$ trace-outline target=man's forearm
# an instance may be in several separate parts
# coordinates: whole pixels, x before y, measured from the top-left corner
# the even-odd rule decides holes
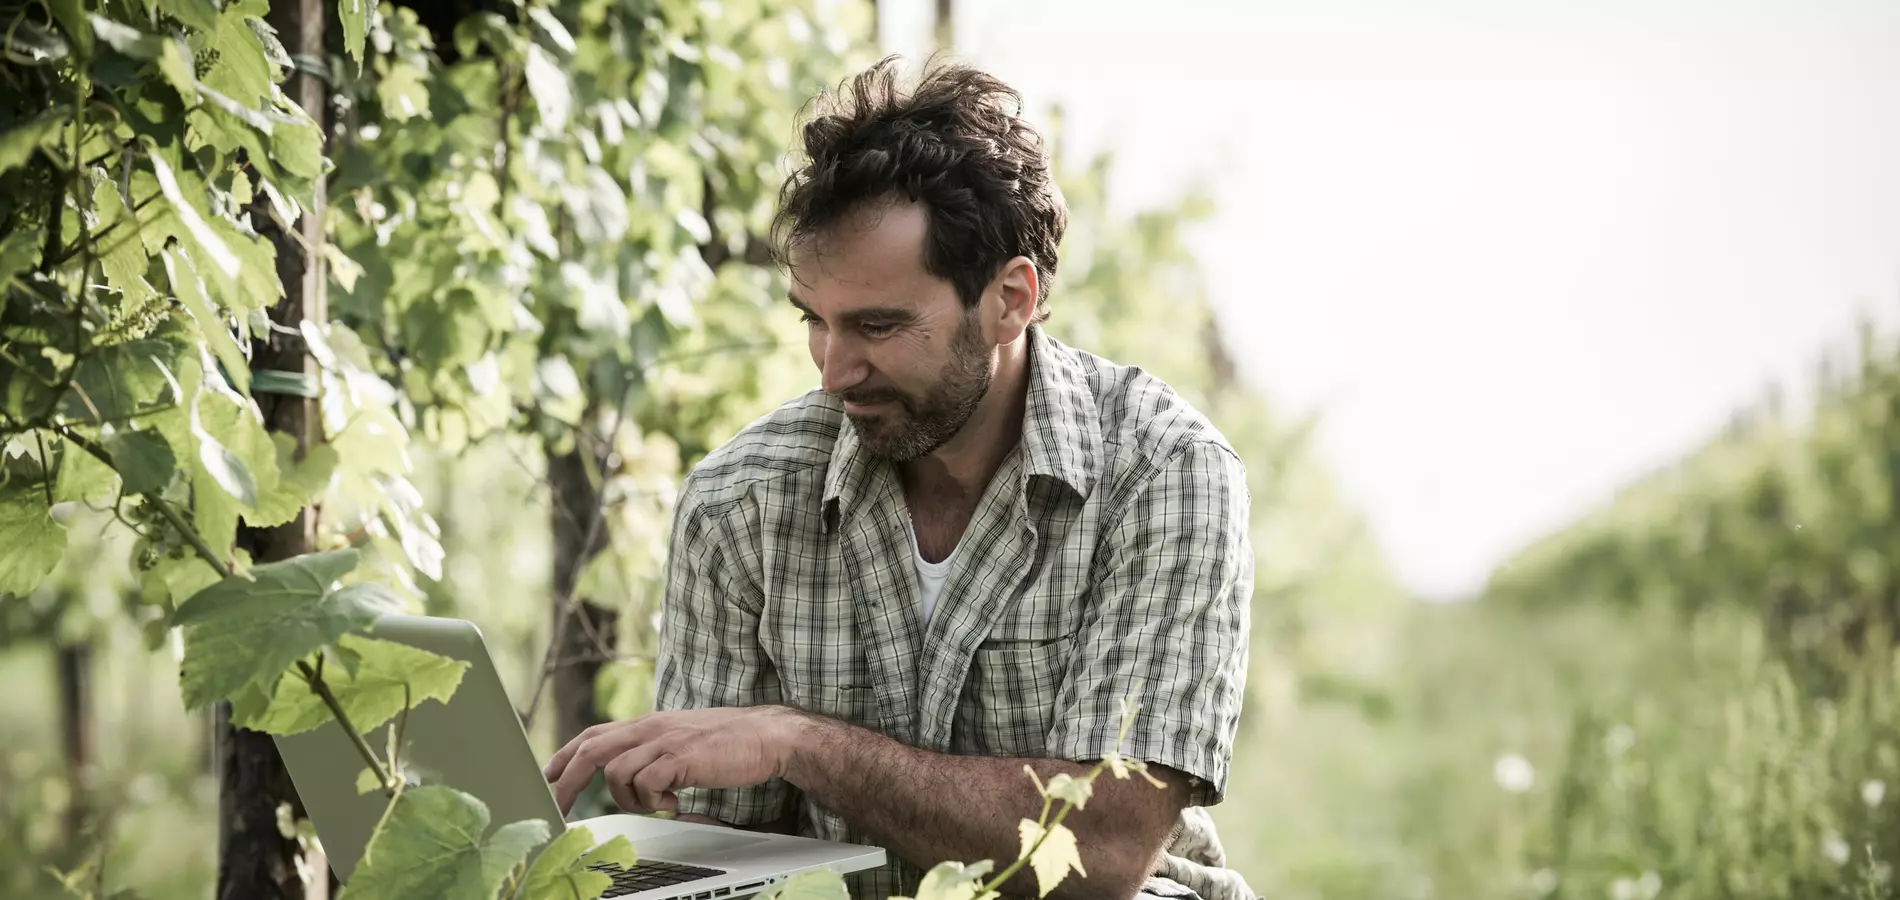
[[[1061,760],[960,756],[934,753],[909,747],[878,733],[819,716],[800,713],[786,779],[818,805],[841,816],[905,860],[926,869],[942,861],[996,860],[998,872],[1020,854],[1019,820],[1038,818],[1043,804],[1022,768],[1028,763],[1045,783],[1055,774],[1085,775],[1089,767]],[[1156,790],[1144,782],[1114,784],[1110,778],[1097,781],[1097,802],[1070,814],[1064,822],[1076,835],[1087,879],[1071,874],[1052,896],[1070,898],[1131,897],[1152,871],[1171,822],[1149,822],[1118,807],[1117,795],[1132,789]],[[1033,872],[1026,867],[1003,888],[1004,893],[1035,896],[1038,892]]]

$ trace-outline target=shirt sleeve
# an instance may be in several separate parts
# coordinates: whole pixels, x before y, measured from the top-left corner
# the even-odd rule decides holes
[[[1152,475],[1121,512],[1098,548],[1098,568],[1067,680],[1060,693],[1048,748],[1051,756],[1079,761],[1099,759],[1111,751],[1178,770],[1194,778],[1191,805],[1212,806],[1223,796],[1245,688],[1250,606],[1254,568],[1249,528],[1250,499],[1243,464],[1227,447],[1209,440],[1189,444]],[[1117,748],[1121,700],[1128,697],[1140,705],[1128,735]]]
[[[719,518],[707,507],[689,477],[676,512],[667,565],[656,667],[655,711],[778,704],[783,700],[778,672],[757,638],[764,594],[732,564],[726,548],[733,546]],[[779,778],[761,785],[726,789],[685,789],[678,792],[680,812],[706,815],[737,826],[775,821],[791,810],[795,789]]]

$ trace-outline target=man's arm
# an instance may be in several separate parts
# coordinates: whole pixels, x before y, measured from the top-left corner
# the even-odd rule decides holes
[[[1020,856],[1019,820],[1037,820],[1043,805],[1023,769],[1030,765],[1045,783],[1056,774],[1082,775],[1089,766],[1062,760],[945,755],[908,747],[873,731],[782,706],[671,711],[588,729],[557,753],[548,768],[558,802],[565,811],[595,771],[602,771],[618,805],[630,811],[681,809],[679,791],[689,788],[731,788],[784,779],[823,807],[841,815],[897,855],[924,869],[946,860],[972,862],[986,858],[1004,865]],[[1072,899],[1133,897],[1151,871],[1190,793],[1185,776],[1162,768],[1163,790],[1139,779],[1099,778],[1088,805],[1063,821],[1075,834],[1087,878],[1067,878],[1053,896]],[[1004,888],[1009,894],[1039,895],[1032,872],[1023,872]]]
[[[925,870],[942,861],[996,860],[998,871],[1020,855],[1019,821],[1038,819],[1043,805],[1023,768],[1028,764],[1045,784],[1056,774],[1084,775],[1091,766],[1060,760],[947,755],[912,748],[876,732],[820,716],[790,711],[792,719],[784,776],[810,799],[874,836],[885,848]],[[1107,773],[1097,779],[1087,807],[1071,812],[1063,823],[1075,833],[1087,878],[1069,876],[1050,896],[1058,898],[1128,898],[1136,895],[1153,869],[1189,795],[1185,777],[1165,770],[1155,772],[1167,787],[1160,790],[1142,779],[1119,780]],[[1001,889],[1007,894],[1034,896],[1040,894],[1033,871],[1026,867]]]
[[[689,476],[682,488],[670,540],[655,676],[655,711],[752,706],[782,703],[781,686],[776,668],[760,645],[756,633],[765,598],[736,558],[748,544],[716,510],[708,507],[699,477]],[[725,790],[691,790],[680,797],[680,812],[742,828],[793,833],[797,824],[797,804],[787,784],[775,779],[761,785],[736,786]]]

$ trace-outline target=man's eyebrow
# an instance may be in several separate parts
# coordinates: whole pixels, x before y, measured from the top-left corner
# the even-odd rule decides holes
[[[913,309],[903,307],[870,307],[849,311],[842,317],[848,322],[860,322],[871,320],[900,324],[913,321],[918,317]],[[801,312],[810,315],[815,315],[809,306],[793,295],[787,294],[787,300]]]

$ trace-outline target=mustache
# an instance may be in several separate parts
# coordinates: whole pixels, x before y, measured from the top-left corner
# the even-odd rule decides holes
[[[894,391],[873,389],[861,390],[854,389],[833,393],[837,397],[846,402],[858,405],[866,405],[883,402],[894,401],[901,403],[906,399],[900,394]]]

